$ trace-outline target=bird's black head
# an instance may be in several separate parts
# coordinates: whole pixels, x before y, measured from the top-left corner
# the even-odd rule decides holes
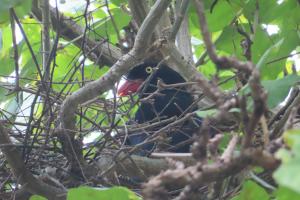
[[[118,93],[121,96],[123,96],[136,92],[143,83],[149,77],[150,77],[148,88],[145,89],[150,91],[147,92],[151,92],[154,91],[158,80],[161,79],[164,83],[169,84],[181,83],[185,82],[185,81],[181,75],[166,65],[154,63],[146,62],[138,65],[129,71],[125,76],[126,82],[119,88]]]
[[[125,76],[126,79],[129,80],[135,80],[140,79],[145,80],[152,74],[154,70],[157,66],[157,64],[155,63],[143,63],[136,66],[128,72]]]

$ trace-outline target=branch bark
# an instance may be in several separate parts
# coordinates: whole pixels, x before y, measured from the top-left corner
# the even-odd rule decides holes
[[[153,178],[145,185],[145,189],[143,191],[146,199],[161,199],[161,197],[167,197],[167,193],[168,189],[181,187],[185,186],[185,188],[181,194],[182,197],[184,195],[191,196],[192,192],[199,188],[205,184],[213,182],[238,173],[250,165],[257,165],[262,167],[266,169],[275,169],[279,165],[279,161],[274,158],[273,156],[268,153],[258,149],[249,149],[239,156],[236,157],[227,162],[220,161],[212,164],[201,165],[201,162],[194,166],[188,167],[184,169],[181,168],[173,170],[168,170]]]
[[[131,51],[119,59],[104,76],[86,85],[82,88],[72,94],[65,99],[61,107],[60,115],[61,127],[65,131],[59,135],[63,144],[63,149],[67,157],[71,164],[73,170],[77,171],[81,171],[84,162],[80,145],[80,141],[75,140],[75,135],[73,131],[76,129],[75,124],[74,116],[78,105],[96,97],[97,96],[110,89],[114,86],[115,82],[119,80],[121,76],[143,59],[147,52],[145,50],[149,43],[156,25],[160,19],[164,12],[170,2],[167,0],[158,0],[154,5],[145,19],[138,32],[135,41],[135,43]]]

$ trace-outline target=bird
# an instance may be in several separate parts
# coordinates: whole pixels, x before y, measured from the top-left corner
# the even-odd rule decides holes
[[[137,93],[140,99],[148,99],[141,101],[139,107],[135,114],[134,120],[137,124],[152,123],[156,121],[160,121],[174,117],[178,118],[183,116],[186,113],[194,112],[197,108],[193,103],[193,97],[191,93],[187,91],[187,87],[185,79],[177,72],[168,66],[169,65],[153,62],[142,62],[130,70],[125,76],[125,81],[118,89],[117,93],[121,97]],[[159,146],[163,151],[179,153],[185,153],[190,152],[190,147],[192,143],[192,139],[193,133],[201,128],[202,118],[197,116],[190,117],[190,119],[171,127],[166,128],[166,124],[161,125],[150,131],[144,131],[136,133],[131,133],[126,140],[125,144],[129,146],[135,146],[139,144],[144,143],[140,148],[138,155],[147,156],[151,154]],[[150,135],[164,127],[167,129],[164,133],[165,139],[160,142],[145,142]],[[176,87],[158,87],[161,82],[166,86],[179,85]]]

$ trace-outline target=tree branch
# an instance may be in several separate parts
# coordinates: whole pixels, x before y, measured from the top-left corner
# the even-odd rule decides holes
[[[87,52],[92,51],[89,55],[89,59],[95,62],[100,65],[105,65],[112,66],[122,55],[121,50],[108,42],[104,38],[97,42],[92,40],[88,38],[84,41],[83,40],[84,30],[74,21],[66,17],[61,13],[57,13],[55,8],[50,8],[50,15],[52,23],[53,28],[56,32],[60,32],[61,36],[65,39],[69,41],[73,41],[75,45],[81,48],[83,41],[87,44],[85,46]],[[35,17],[38,21],[42,22],[42,13],[37,4],[39,3],[35,0],[32,7],[32,12]]]
[[[27,169],[25,165],[21,159],[20,153],[17,150],[15,146],[14,147],[10,140],[8,132],[4,127],[0,121],[0,145],[4,145],[1,150],[5,156],[7,161],[10,166],[13,173],[15,177],[24,188],[31,193],[41,195],[46,197],[49,199],[57,200],[61,200],[65,199],[66,191],[63,189],[54,187],[49,185],[45,183],[33,176],[33,174]],[[6,145],[9,144],[11,145]]]
[[[125,73],[143,59],[147,52],[145,50],[149,43],[156,25],[162,15],[170,2],[167,0],[161,0],[156,2],[145,19],[138,32],[136,37],[134,46],[130,52],[120,58],[105,75],[98,79],[86,85],[66,98],[62,104],[60,113],[61,127],[64,131],[60,136],[63,143],[63,149],[66,154],[68,159],[71,163],[73,170],[78,171],[84,163],[82,156],[81,148],[78,149],[78,147],[73,144],[80,145],[80,142],[76,142],[74,138],[74,134],[72,130],[76,130],[74,116],[78,105],[96,97],[106,91],[112,88],[116,81],[118,81],[121,77]],[[76,148],[74,153],[73,148]]]
[[[147,184],[145,184],[143,192],[145,196],[145,199],[161,199],[161,197],[165,197],[164,200],[168,196],[167,193],[168,189],[181,187],[186,186],[180,195],[187,195],[192,196],[192,192],[199,188],[203,185],[209,183],[223,179],[227,177],[238,173],[250,165],[257,165],[262,167],[266,169],[275,169],[279,165],[279,161],[274,158],[273,156],[268,153],[258,149],[249,149],[239,156],[233,158],[227,162],[220,161],[212,164],[201,165],[200,163],[194,166],[188,167],[184,169],[180,168],[163,172],[150,180]]]

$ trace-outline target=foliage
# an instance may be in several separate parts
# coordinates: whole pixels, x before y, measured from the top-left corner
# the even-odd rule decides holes
[[[270,199],[274,198],[280,200],[296,199],[300,198],[299,184],[300,177],[296,175],[300,166],[299,158],[300,154],[300,130],[290,130],[284,133],[284,138],[290,149],[280,149],[277,153],[277,157],[282,161],[282,165],[277,169],[273,175],[276,181],[279,185],[277,189],[271,193],[269,193],[261,186],[252,181],[247,181],[243,184],[243,188],[240,194],[234,197],[233,200],[260,199]]]
[[[277,156],[281,159],[282,163],[281,165],[273,175],[278,184],[279,184],[289,190],[291,190],[299,194],[300,196],[300,191],[298,186],[300,183],[300,177],[293,174],[297,173],[298,168],[299,170],[300,162],[300,130],[290,130],[284,134],[284,139],[286,143],[289,147],[291,149],[281,149],[277,152]]]
[[[9,21],[9,10],[10,8],[14,8],[19,17],[21,17],[28,13],[30,11],[32,3],[32,0],[1,0],[0,3],[0,25],[7,25],[7,24]]]
[[[116,200],[120,199],[129,200],[138,200],[139,198],[131,191],[125,188],[121,187],[113,187],[109,189],[96,189],[85,187],[81,187],[79,188],[71,189],[69,190],[67,200],[77,200],[84,199],[88,200],[99,199]]]
[[[231,199],[233,200],[237,200],[256,199],[267,200],[269,199],[269,195],[268,194],[264,189],[254,182],[252,181],[245,181],[243,185],[243,187],[241,193],[237,196]]]
[[[121,200],[119,199],[126,200],[139,200],[140,198],[138,197],[131,191],[126,188],[122,187],[114,187],[107,189],[99,189],[88,187],[78,187],[80,188],[75,188],[71,189],[68,191],[67,200],[93,200],[97,199],[114,200]],[[40,196],[35,195],[30,198],[30,200],[44,200],[46,199]]]
[[[61,159],[62,145],[53,129],[58,128],[60,107],[67,96],[78,91],[92,81],[103,78],[112,66],[102,61],[102,52],[93,52],[98,47],[87,46],[93,41],[100,46],[104,43],[119,50],[123,54],[127,53],[132,47],[131,41],[135,39],[139,26],[130,12],[128,1],[115,0],[105,1],[90,1],[88,13],[84,12],[86,7],[70,1],[59,5],[68,7],[68,11],[64,13],[72,23],[81,26],[83,31],[71,39],[74,29],[64,36],[64,27],[58,32],[51,26],[51,44],[55,45],[55,38],[59,38],[50,62],[51,74],[49,78],[50,90],[42,91],[46,82],[39,72],[45,73],[42,64],[42,45],[41,32],[42,28],[40,20],[32,17],[29,10],[33,9],[31,0],[0,0],[0,120],[5,121],[14,133],[12,138],[22,145],[22,157],[34,173],[41,174],[40,169],[47,167],[48,158],[38,158],[45,149],[50,157],[57,157],[55,164],[68,161]],[[299,88],[300,60],[299,54],[300,34],[299,28],[300,23],[299,0],[277,0],[240,0],[216,1],[204,0],[206,16],[209,30],[218,55],[235,57],[242,61],[252,60],[260,74],[261,84],[268,93],[267,104],[268,111],[265,116],[270,123],[267,128],[271,131],[275,129],[276,123],[271,122],[272,116],[276,116],[278,109],[287,102],[292,88]],[[83,150],[84,158],[89,162],[100,155],[103,148],[119,150],[126,131],[135,129],[134,125],[125,122],[131,121],[138,105],[136,96],[121,98],[116,97],[116,85],[112,82],[111,88],[86,104],[80,105],[75,118],[78,131],[76,137],[81,139],[94,134],[95,138],[92,142],[85,144]],[[235,200],[269,199],[273,198],[280,200],[300,198],[300,176],[298,172],[300,167],[300,134],[299,129],[285,131],[283,135],[284,145],[281,145],[275,157],[281,160],[281,165],[273,174],[274,179],[279,186],[272,190],[248,178],[242,178],[241,186],[227,187],[237,192],[227,198]],[[251,87],[239,80],[239,71],[235,69],[220,69],[205,55],[203,64],[196,66],[197,70],[207,78],[215,81],[224,92],[247,98],[247,111],[254,112],[254,102],[251,96]],[[103,190],[85,187],[69,189],[68,199],[140,199],[135,194],[126,188],[118,187]],[[190,39],[195,61],[204,55],[206,50],[200,30],[199,18],[192,0],[187,11]],[[229,111],[233,116],[239,119],[234,126],[227,125],[226,133],[234,132],[242,136],[244,127],[240,109],[234,108]],[[15,11],[29,43],[28,45],[15,19],[16,33],[12,32],[10,21],[11,8]],[[5,184],[8,191],[13,191],[17,183],[4,168],[3,173],[8,175],[0,179]],[[218,112],[218,108],[200,109],[196,113],[202,117],[214,117]],[[246,34],[251,41],[250,49],[251,53],[250,58],[245,55],[245,49],[241,45],[246,39]],[[47,103],[51,104],[51,119],[45,121]],[[231,135],[227,134],[221,146],[222,152],[228,145]],[[174,18],[174,1],[168,13],[172,22]],[[13,54],[18,49],[18,59],[14,60]],[[45,199],[33,195],[30,200]],[[12,33],[17,39],[17,43],[14,47]],[[279,113],[277,121],[281,120],[283,114]],[[254,130],[262,135],[259,127]],[[83,38],[89,39],[83,42],[77,42]],[[20,70],[16,74],[16,62]],[[239,145],[235,153],[240,154]],[[117,143],[113,136],[119,136]],[[34,168],[34,163],[38,163],[38,167]]]

